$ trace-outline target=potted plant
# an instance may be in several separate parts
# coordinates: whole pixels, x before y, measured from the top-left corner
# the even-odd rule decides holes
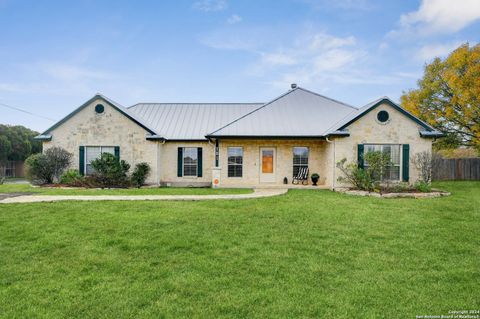
[[[317,183],[320,177],[319,174],[315,173],[314,172],[311,176],[311,181],[312,179],[313,186],[317,186]]]

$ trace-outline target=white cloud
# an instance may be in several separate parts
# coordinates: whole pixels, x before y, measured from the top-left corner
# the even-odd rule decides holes
[[[416,59],[422,61],[427,62],[437,57],[444,57],[460,46],[464,42],[460,41],[458,42],[439,44],[431,44],[422,46],[416,53]]]
[[[201,11],[208,12],[212,12],[225,10],[227,8],[227,4],[226,0],[198,0],[193,4],[193,8]]]
[[[230,24],[234,24],[238,23],[242,21],[242,17],[236,14],[231,15],[227,20],[227,23]]]
[[[480,0],[459,0],[455,1],[449,0],[422,0],[419,10],[402,15],[400,19],[400,30],[393,31],[393,34],[402,33],[419,33],[422,35],[427,35],[436,33],[441,34],[445,34],[454,33],[464,28],[474,22],[480,19]]]
[[[354,37],[350,36],[345,38],[337,37],[324,33],[319,33],[314,35],[310,41],[309,48],[312,50],[328,50],[337,48],[345,46],[350,46],[355,45],[356,41]]]

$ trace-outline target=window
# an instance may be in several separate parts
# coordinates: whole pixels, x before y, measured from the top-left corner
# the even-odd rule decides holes
[[[89,147],[85,147],[85,171],[86,175],[91,175],[94,171],[94,170],[91,166],[91,162],[96,159],[100,157],[102,153],[111,153],[109,154],[115,155],[115,149],[114,147],[106,146],[93,146]]]
[[[387,168],[385,172],[382,172],[381,180],[385,180],[396,181],[400,180],[400,165],[401,161],[400,154],[400,145],[377,144],[375,145],[365,145],[365,154],[369,152],[376,151],[380,151],[390,156],[391,165]],[[365,160],[364,165],[366,169],[369,163]]]
[[[377,113],[377,120],[382,123],[384,123],[388,121],[389,119],[389,113],[387,111],[383,110]]]
[[[241,147],[228,147],[228,177],[242,177],[243,169],[243,148]]]
[[[297,176],[301,168],[308,168],[308,161],[309,151],[308,147],[294,147],[293,150],[293,176]]]
[[[183,151],[183,176],[197,176],[198,162],[198,152],[197,148],[194,148],[190,147],[188,148],[184,148]]]

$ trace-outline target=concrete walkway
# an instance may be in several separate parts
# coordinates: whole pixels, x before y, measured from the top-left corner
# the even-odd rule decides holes
[[[286,193],[288,189],[254,189],[254,193],[242,194],[220,195],[30,195],[10,197],[0,200],[0,204],[17,203],[51,202],[58,201],[74,200],[77,201],[103,201],[107,200],[114,201],[132,201],[145,200],[168,201],[192,201],[213,200],[217,200],[221,199],[226,200],[233,200],[248,199],[261,198],[281,195]]]

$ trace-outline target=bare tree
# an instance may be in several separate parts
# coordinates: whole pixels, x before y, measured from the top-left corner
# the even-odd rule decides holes
[[[432,180],[432,171],[436,166],[440,157],[437,153],[432,153],[429,151],[423,151],[415,154],[412,160],[415,166],[419,171],[420,174],[419,179],[422,183],[423,182],[430,184]]]

